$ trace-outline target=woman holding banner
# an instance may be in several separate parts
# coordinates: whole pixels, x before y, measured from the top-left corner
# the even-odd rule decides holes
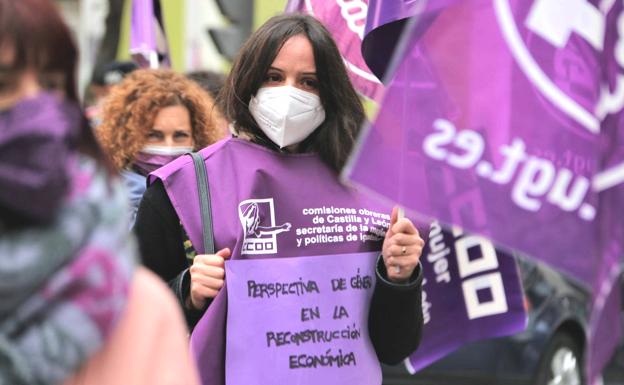
[[[362,104],[350,83],[340,54],[328,31],[312,17],[299,15],[275,16],[252,35],[239,54],[222,93],[222,109],[235,136],[210,146],[200,152],[208,180],[209,196],[216,253],[205,253],[199,198],[196,181],[206,176],[196,171],[191,157],[182,157],[152,174],[137,216],[136,228],[145,263],[173,287],[193,328],[192,349],[204,384],[267,383],[291,383],[302,384],[335,383],[380,384],[381,378],[378,360],[395,365],[418,347],[422,326],[420,257],[424,243],[413,223],[396,212],[339,183],[337,176],[353,147],[355,138],[365,118]],[[186,232],[199,255],[185,253],[182,243]]]

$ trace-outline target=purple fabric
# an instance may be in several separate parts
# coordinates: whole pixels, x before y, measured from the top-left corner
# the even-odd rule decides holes
[[[375,263],[379,252],[316,256],[305,258],[273,258],[261,260],[235,260],[226,262],[226,274],[228,282],[228,306],[226,364],[226,377],[228,385],[269,384],[329,385],[339,384],[379,385],[381,381],[381,369],[367,332],[370,302],[375,284]],[[286,289],[270,290],[278,284]],[[250,319],[254,319],[254,328],[249,327]]]
[[[434,2],[424,2],[404,0],[395,1],[391,0],[368,0],[368,11],[365,32],[367,38],[374,29],[375,29],[391,23],[405,19],[417,17],[431,13],[434,13],[459,0],[438,0]]]
[[[423,306],[424,324],[422,340],[419,348],[406,362],[408,370],[413,373],[450,353],[466,343],[483,339],[514,334],[525,329],[526,325],[523,292],[520,285],[516,263],[512,257],[495,249],[491,242],[484,238],[459,231],[449,231],[442,229],[438,222],[434,222],[421,260],[424,274],[423,289]]]
[[[131,24],[130,29],[130,52],[134,60],[142,67],[158,68],[161,63],[169,67],[168,49],[165,34],[165,30],[161,15],[160,0],[132,0]]]
[[[153,0],[132,0],[131,26],[130,41],[130,51],[133,53],[139,53],[144,54],[157,51],[156,34],[154,27],[155,22],[154,17],[154,7]]]
[[[34,98],[23,101],[8,110],[0,111],[0,204],[31,220],[48,221],[54,216],[68,187],[68,163],[70,148],[75,142],[79,132],[80,112],[78,107],[62,101],[55,95],[44,93]]]
[[[157,169],[169,163],[179,157],[179,155],[161,155],[147,154],[139,151],[135,157],[134,163],[132,164],[132,168],[139,173],[144,176],[146,176]]]
[[[375,75],[387,83],[386,73],[392,74],[394,67],[398,64],[391,60],[395,49],[400,49],[401,39],[406,36],[402,33],[405,28],[411,28],[411,35],[419,34],[426,30],[430,24],[439,15],[439,11],[458,0],[440,0],[427,2],[423,1],[398,1],[370,0],[364,38],[362,42],[362,54],[366,63]]]
[[[622,249],[622,163],[624,156],[621,97],[605,98],[605,91],[615,95],[623,78],[624,59],[615,55],[618,36],[615,24],[623,9],[619,1],[602,13],[590,2],[581,2],[552,10],[558,2],[497,0],[492,2],[468,0],[443,8],[424,32],[412,26],[404,54],[398,58],[400,66],[388,87],[379,115],[365,136],[345,175],[354,182],[415,211],[487,236],[503,246],[523,251],[569,273],[594,291],[590,330],[597,331],[596,324],[617,316],[617,309],[609,304],[612,276],[617,275]],[[599,345],[593,333],[590,337],[592,358],[590,377],[594,377],[616,342],[612,337]],[[604,176],[607,169],[613,170],[613,188]],[[402,165],[394,172],[387,172],[396,164]],[[582,19],[586,24],[573,25],[573,21]],[[584,13],[583,18],[574,17],[575,12]]]
[[[304,0],[289,0],[287,4],[286,3],[285,11],[283,12],[289,13],[296,12],[302,10],[305,5],[304,4]]]

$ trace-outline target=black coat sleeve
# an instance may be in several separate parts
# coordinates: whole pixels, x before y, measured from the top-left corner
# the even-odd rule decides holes
[[[169,199],[162,182],[157,181],[145,191],[138,210],[134,230],[138,240],[142,263],[169,284],[182,308],[188,325],[191,330],[204,312],[186,308],[185,302],[190,290],[190,277],[188,271],[188,264],[183,244],[183,233],[179,219]]]
[[[369,334],[377,355],[380,362],[391,365],[398,364],[417,349],[420,343],[423,324],[423,320],[421,300],[422,292],[422,266],[418,266],[409,282],[405,284],[394,284],[388,281],[384,264],[380,257],[377,264],[377,281],[371,302],[371,306],[369,314]]]

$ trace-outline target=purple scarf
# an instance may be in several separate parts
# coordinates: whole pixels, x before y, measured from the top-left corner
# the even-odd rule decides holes
[[[151,173],[169,163],[179,157],[179,155],[160,155],[150,154],[139,152],[136,156],[133,164],[132,165],[132,169],[138,173],[146,177]]]
[[[40,222],[48,222],[56,212],[68,187],[67,162],[70,149],[79,132],[80,112],[77,106],[61,100],[52,94],[43,93],[34,98],[23,101],[8,110],[0,112],[0,206],[25,217]]]

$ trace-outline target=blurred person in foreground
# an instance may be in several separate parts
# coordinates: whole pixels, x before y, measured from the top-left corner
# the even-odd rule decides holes
[[[135,269],[137,246],[127,230],[125,192],[105,159],[78,104],[74,78],[77,53],[69,32],[53,3],[48,0],[0,0],[0,283],[0,384],[60,384],[81,369],[78,384],[97,384],[100,378],[117,378],[104,383],[152,384],[163,382],[125,381],[108,360],[97,377],[88,369],[96,366],[109,351],[122,343],[117,336],[132,327],[133,341],[161,340],[142,347],[151,355],[140,356],[136,346],[125,343],[124,350],[133,354],[133,367],[145,368],[144,360],[161,362],[160,357],[167,356],[169,364],[138,376],[131,370],[122,375],[136,379],[153,378],[156,371],[161,378],[182,378],[184,382],[168,381],[169,384],[196,383],[195,373],[186,356],[183,322],[166,287],[144,269]],[[166,314],[151,314],[150,322],[161,327],[157,331],[139,328],[136,321],[143,316],[136,309],[144,303],[157,307]],[[179,377],[182,369],[187,377]]]
[[[129,75],[111,91],[103,108],[102,122],[96,129],[97,137],[117,169],[121,174],[129,191],[131,207],[130,218],[133,223],[140,200],[146,188],[146,178],[149,173],[163,166],[179,156],[204,147],[220,138],[221,134],[217,131],[212,116],[213,100],[195,83],[184,76],[173,71],[164,69],[139,69]]]

